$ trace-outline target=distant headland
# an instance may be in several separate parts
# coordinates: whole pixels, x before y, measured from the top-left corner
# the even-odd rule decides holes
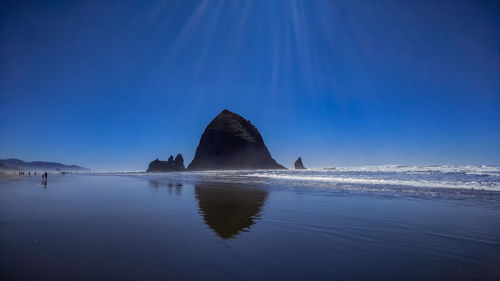
[[[30,162],[26,162],[18,159],[11,158],[9,159],[0,159],[0,170],[5,171],[60,171],[83,172],[90,171],[90,169],[83,167],[75,165],[67,165],[59,163],[53,162],[34,161]]]
[[[189,170],[217,170],[240,169],[286,169],[285,167],[277,163],[272,157],[264,142],[262,137],[257,129],[250,121],[235,113],[225,109],[214,118],[207,126],[200,139],[194,158],[187,168]],[[149,164],[148,172],[164,172],[184,170],[178,165],[174,164],[175,160],[163,161],[156,159]],[[176,158],[181,157],[180,153]],[[181,167],[184,168],[183,162]]]

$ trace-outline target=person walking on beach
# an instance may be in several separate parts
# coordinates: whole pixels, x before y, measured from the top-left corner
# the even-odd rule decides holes
[[[43,188],[46,188],[47,184],[47,172],[43,172],[45,173],[42,173],[42,184]]]

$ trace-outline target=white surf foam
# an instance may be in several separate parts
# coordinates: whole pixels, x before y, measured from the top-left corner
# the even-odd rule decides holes
[[[255,173],[247,175],[247,176],[262,178],[291,181],[298,181],[310,183],[323,182],[334,184],[350,184],[373,185],[408,186],[426,188],[439,188],[460,189],[477,190],[500,191],[500,182],[483,182],[471,181],[467,182],[447,181],[427,180],[423,179],[419,180],[399,179],[386,179],[368,178],[340,176],[324,176],[316,175],[294,174]]]
[[[344,167],[325,167],[317,170],[344,172],[383,172],[406,173],[461,173],[469,175],[487,175],[500,177],[500,166],[462,166],[442,165],[420,166],[389,165],[381,165],[379,166],[366,166]]]

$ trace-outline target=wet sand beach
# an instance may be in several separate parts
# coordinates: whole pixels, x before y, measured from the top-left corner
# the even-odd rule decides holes
[[[499,194],[489,194],[487,198],[425,197],[368,192],[334,192],[323,188],[259,182],[223,181],[186,173],[120,176],[114,175],[51,175],[44,189],[38,177],[13,181],[0,179],[0,279],[5,280],[377,280],[497,280],[500,276],[500,219]]]

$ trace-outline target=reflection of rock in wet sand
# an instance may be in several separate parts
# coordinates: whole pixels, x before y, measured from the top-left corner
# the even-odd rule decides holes
[[[175,186],[175,193],[178,195],[180,195],[182,191],[182,183],[161,183],[157,181],[153,180],[150,180],[149,183],[154,189],[158,189],[162,187],[167,187],[168,189],[168,193],[171,194],[172,192],[172,190]]]
[[[254,219],[260,216],[261,209],[267,197],[268,192],[262,189],[222,184],[197,184],[195,187],[195,195],[199,203],[199,208],[204,218],[205,223],[221,237],[225,239],[233,237],[243,230],[251,227],[254,223]]]

